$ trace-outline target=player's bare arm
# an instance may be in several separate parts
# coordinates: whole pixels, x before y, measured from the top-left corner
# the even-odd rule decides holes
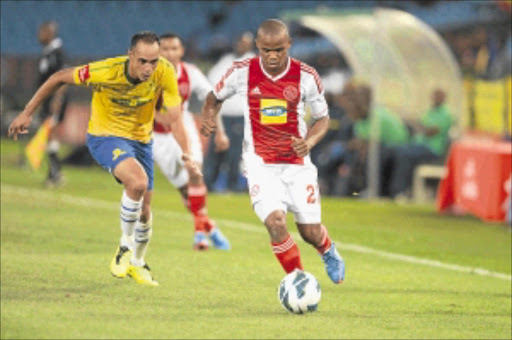
[[[325,116],[315,121],[309,130],[305,139],[300,138],[292,137],[292,147],[299,157],[305,157],[318,142],[324,137],[328,130],[329,126],[329,117]]]
[[[217,131],[216,131],[214,143],[215,143],[215,152],[221,152],[225,151],[229,148],[230,144],[230,141],[228,137],[225,132],[221,117],[221,115],[217,115]]]
[[[169,107],[164,114],[160,113],[155,113],[162,121],[168,124],[173,132],[174,137],[180,146],[183,154],[182,159],[187,170],[192,176],[202,176],[202,174],[199,166],[196,162],[192,160],[190,153],[190,146],[189,137],[182,119],[181,105],[176,105],[178,106]]]
[[[50,77],[37,91],[27,104],[24,109],[14,120],[9,127],[8,132],[8,136],[12,136],[14,140],[17,140],[17,134],[24,134],[28,133],[28,127],[31,123],[32,117],[38,107],[46,98],[52,94],[61,86],[65,84],[74,84],[73,76],[74,68],[68,68],[57,72]]]
[[[219,121],[217,117],[220,110],[222,106],[222,101],[219,101],[214,94],[212,90],[208,94],[202,108],[202,115],[201,134],[207,137],[215,131],[218,125],[220,125],[219,130],[222,134],[224,131],[222,124],[218,124]]]

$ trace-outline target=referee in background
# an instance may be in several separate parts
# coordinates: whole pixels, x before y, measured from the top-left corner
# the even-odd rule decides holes
[[[59,186],[64,184],[64,179],[61,173],[61,164],[58,158],[58,152],[60,147],[60,143],[55,132],[58,125],[64,120],[64,116],[68,100],[66,93],[65,86],[63,86],[53,95],[48,98],[43,102],[41,115],[43,123],[50,115],[53,119],[46,149],[49,163],[47,177],[44,184],[49,187]],[[57,36],[58,26],[55,21],[47,21],[40,25],[38,32],[38,37],[39,41],[43,47],[41,56],[38,61],[38,74],[36,86],[38,88],[54,73],[65,67],[65,57],[62,46],[62,40]]]

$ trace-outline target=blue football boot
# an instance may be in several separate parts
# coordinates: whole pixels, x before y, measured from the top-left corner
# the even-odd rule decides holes
[[[214,227],[210,232],[209,235],[211,242],[212,240],[213,245],[216,249],[225,250],[230,250],[230,244],[228,240],[223,234],[218,227]]]
[[[337,284],[343,282],[345,274],[345,266],[344,261],[336,249],[334,243],[332,243],[330,248],[322,255],[322,259],[325,265],[326,270],[328,275],[333,282]]]

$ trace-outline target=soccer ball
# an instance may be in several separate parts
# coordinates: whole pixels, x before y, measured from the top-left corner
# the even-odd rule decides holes
[[[300,270],[295,270],[285,276],[279,285],[277,293],[280,304],[289,312],[299,314],[316,311],[321,298],[321,290],[320,285],[316,278],[310,273]]]

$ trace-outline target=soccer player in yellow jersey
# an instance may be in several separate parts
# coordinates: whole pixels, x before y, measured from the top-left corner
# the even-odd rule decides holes
[[[92,155],[98,163],[111,172],[118,182],[124,185],[120,215],[122,234],[119,247],[111,263],[111,271],[114,276],[121,278],[131,276],[137,283],[155,286],[159,284],[153,278],[149,267],[143,259],[152,233],[152,218],[150,208],[153,184],[152,131],[154,119],[172,129],[174,137],[182,149],[184,165],[191,172],[201,176],[199,168],[190,156],[189,139],[182,120],[181,105],[176,76],[173,66],[163,58],[159,57],[160,44],[158,35],[146,31],[135,34],[132,38],[128,55],[90,63],[79,67],[63,69],[50,77],[38,90],[23,110],[10,125],[8,133],[16,140],[18,134],[26,133],[36,108],[61,85],[70,84],[90,86],[93,91],[91,111],[86,143]],[[155,113],[154,107],[161,94],[165,109]]]

